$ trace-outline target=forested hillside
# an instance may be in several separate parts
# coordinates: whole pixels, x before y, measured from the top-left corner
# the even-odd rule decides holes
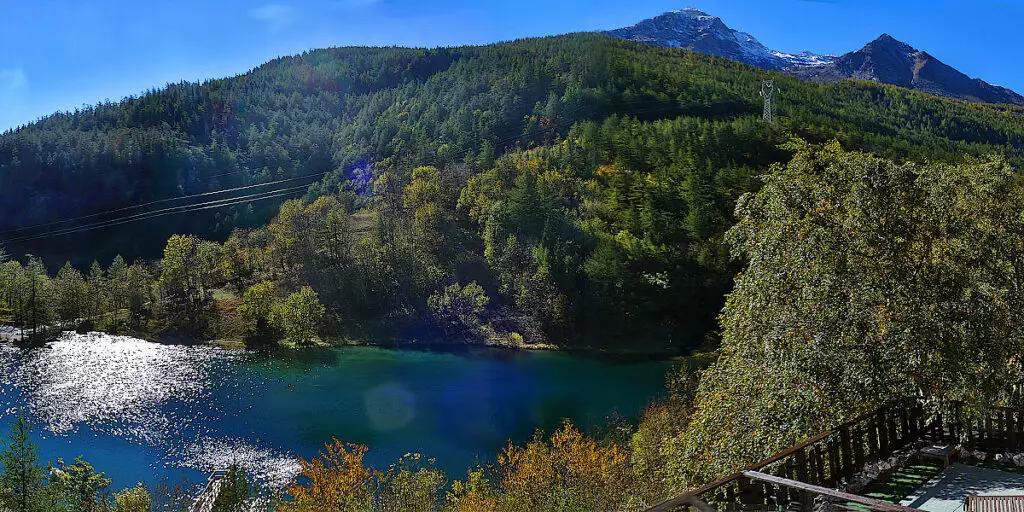
[[[0,231],[9,252],[42,255],[52,268],[69,259],[82,268],[95,257],[105,263],[119,252],[131,260],[156,258],[172,233],[189,233],[227,242],[203,253],[206,267],[185,265],[203,285],[191,290],[165,289],[163,320],[202,331],[214,288],[234,284],[239,293],[266,282],[259,292],[287,293],[309,284],[328,308],[327,329],[332,334],[408,333],[426,328],[454,338],[481,337],[517,345],[521,340],[594,345],[655,343],[693,346],[712,329],[736,268],[723,241],[738,196],[757,189],[768,165],[791,158],[781,145],[795,135],[813,141],[833,139],[889,158],[950,161],[965,155],[1001,154],[1016,165],[1024,161],[1024,109],[973,104],[872,83],[812,84],[777,75],[782,92],[779,120],[771,126],[761,122],[760,81],[770,73],[719,58],[589,35],[569,35],[476,47],[441,49],[351,48],[320,50],[276,60],[241,76],[199,84],[178,84],[123,102],[50,117],[0,137]],[[231,231],[263,224],[277,214],[267,228]],[[305,202],[279,202],[306,193]],[[167,264],[150,272],[167,274]]]
[[[442,49],[346,48],[319,50],[276,60],[241,76],[199,84],[181,83],[115,104],[103,104],[78,112],[57,114],[0,137],[0,232],[11,246],[62,260],[72,245],[79,260],[85,246],[106,261],[117,251],[128,257],[155,257],[171,232],[190,232],[222,238],[234,227],[261,224],[277,209],[274,200],[163,217],[157,222],[139,222],[93,232],[17,243],[28,236],[122,217],[139,211],[122,211],[61,224],[48,223],[169,198],[305,176],[310,178],[243,191],[248,194],[317,182],[312,195],[360,185],[358,177],[376,173],[381,165],[390,166],[406,181],[417,164],[445,168],[461,162],[474,171],[489,168],[495,158],[511,148],[531,146],[553,140],[581,120],[601,121],[612,113],[650,120],[690,116],[725,120],[760,112],[759,85],[766,72],[710,56],[619,41],[596,35],[570,35],[474,47]],[[1022,137],[1020,112],[939,99],[891,87],[850,83],[820,87],[781,76],[783,121],[780,127],[815,139],[835,136],[852,146],[869,146],[886,154],[947,157],[956,150],[1012,152],[1018,158]],[[737,151],[728,158],[741,165],[746,155]]]

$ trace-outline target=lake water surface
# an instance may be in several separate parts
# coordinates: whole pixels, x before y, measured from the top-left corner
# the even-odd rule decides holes
[[[661,392],[669,361],[640,360],[628,362],[563,353],[522,352],[477,348],[455,353],[359,347],[309,350],[268,356],[203,347],[167,346],[125,337],[67,334],[62,340],[28,351],[0,345],[0,428],[6,433],[15,415],[24,413],[35,426],[34,439],[40,446],[42,460],[84,458],[113,479],[113,488],[161,480],[200,482],[210,470],[238,462],[269,483],[287,481],[297,470],[296,456],[312,457],[331,438],[368,445],[367,462],[382,468],[409,451],[436,458],[439,466],[458,478],[472,464],[490,462],[508,440],[524,443],[538,427],[549,432],[567,418],[585,428],[599,427],[613,410],[630,418]]]

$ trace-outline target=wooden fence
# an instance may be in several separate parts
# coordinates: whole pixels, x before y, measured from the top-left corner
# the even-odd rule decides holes
[[[794,506],[806,511],[812,507],[815,497],[857,503],[860,509],[893,511],[910,509],[837,491],[840,480],[848,481],[864,470],[867,464],[886,459],[901,449],[932,444],[958,444],[969,450],[979,450],[989,453],[1024,452],[1024,410],[1000,407],[977,411],[958,403],[932,408],[929,414],[917,399],[893,403],[822,433],[733,474],[651,508],[649,512],[663,512],[708,506],[718,510],[780,510]]]
[[[210,474],[204,487],[194,500],[192,508],[192,512],[210,512],[219,493],[223,480],[228,474],[228,470],[216,470]]]
[[[1004,407],[993,407],[979,411],[968,408],[961,404],[954,404],[946,408],[946,414],[937,416],[938,428],[944,432],[944,441],[961,443],[965,449],[996,453],[1012,452],[1017,453],[1024,452],[1024,410]]]
[[[811,506],[815,495],[822,495],[821,489],[834,489],[842,479],[849,479],[863,470],[866,464],[885,459],[901,448],[920,441],[940,442],[945,436],[939,424],[934,419],[927,421],[923,407],[916,400],[893,403],[822,433],[733,474],[651,508],[650,512],[663,512],[692,507],[693,496],[717,509],[776,510],[795,504],[806,510]],[[874,510],[893,509],[872,501],[861,504]],[[802,483],[806,486],[785,485],[784,482]]]

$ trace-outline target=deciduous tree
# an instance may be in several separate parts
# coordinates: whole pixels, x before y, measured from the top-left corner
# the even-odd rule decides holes
[[[297,292],[290,294],[284,302],[275,306],[273,312],[274,322],[280,326],[289,340],[299,346],[311,345],[321,333],[325,308],[321,303],[315,291],[307,286],[302,288]]]
[[[125,489],[114,494],[114,501],[113,512],[150,512],[152,501],[150,494],[146,487],[140,483],[136,487]]]
[[[336,510],[372,512],[374,504],[375,485],[379,472],[363,465],[363,459],[368,448],[361,445],[345,444],[336,439],[325,445],[318,456],[310,460],[300,458],[301,471],[299,475],[306,483],[294,482],[286,488],[292,500],[281,502],[277,507],[284,512],[314,512],[330,510]]]
[[[1024,183],[1002,159],[992,158],[956,165],[899,163],[841,149],[838,143],[817,146],[795,141],[796,155],[788,165],[773,167],[762,190],[742,198],[737,208],[738,224],[728,233],[735,255],[748,261],[723,312],[721,358],[703,375],[690,425],[672,446],[678,487],[708,480],[781,449],[852,416],[896,398],[919,397],[938,402],[960,400],[980,406],[1018,403],[1022,374],[1019,356],[1024,348],[1024,204]]]

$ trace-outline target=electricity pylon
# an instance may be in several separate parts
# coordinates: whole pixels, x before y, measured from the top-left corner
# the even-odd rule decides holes
[[[767,122],[772,122],[774,113],[774,97],[777,91],[774,79],[762,80],[762,85],[760,94],[764,99],[764,104],[763,119]]]

